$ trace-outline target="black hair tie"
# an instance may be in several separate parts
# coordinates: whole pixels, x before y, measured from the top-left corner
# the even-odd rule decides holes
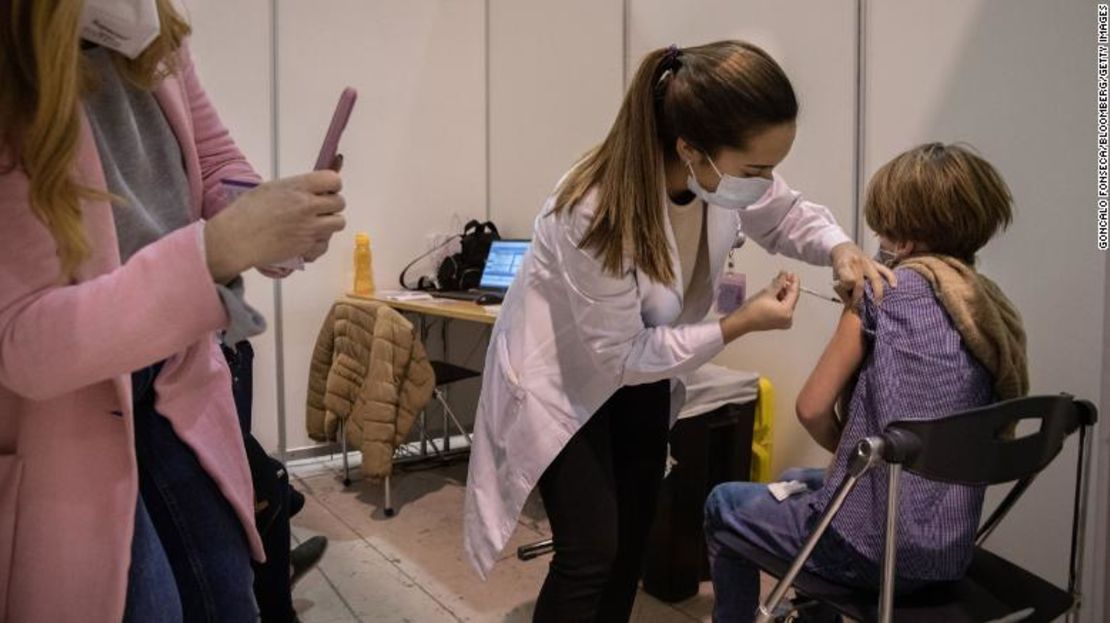
[[[660,74],[654,85],[654,97],[658,101],[663,99],[666,91],[666,87],[670,79],[681,66],[679,59],[682,53],[680,49],[672,43],[666,50],[659,64]]]
[[[683,52],[675,44],[671,44],[666,50],[661,65],[664,70],[676,70],[680,65],[679,59]]]

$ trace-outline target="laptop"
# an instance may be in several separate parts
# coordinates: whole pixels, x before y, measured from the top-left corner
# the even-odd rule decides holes
[[[470,301],[477,301],[481,299],[490,303],[498,303],[502,301],[507,290],[522,264],[531,240],[496,240],[492,242],[478,287],[463,291],[451,291],[435,292],[434,297]]]

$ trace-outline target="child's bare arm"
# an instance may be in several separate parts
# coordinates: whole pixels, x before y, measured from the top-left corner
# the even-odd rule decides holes
[[[830,452],[834,452],[839,441],[841,429],[834,412],[834,406],[863,362],[865,349],[860,318],[855,311],[847,307],[842,315],[837,328],[826,348],[798,396],[796,410],[799,420],[816,442]]]

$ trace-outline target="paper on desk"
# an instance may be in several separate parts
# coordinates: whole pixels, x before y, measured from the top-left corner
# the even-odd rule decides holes
[[[378,296],[384,299],[402,302],[409,301],[418,301],[433,300],[432,295],[426,292],[403,290],[386,290],[377,292]]]

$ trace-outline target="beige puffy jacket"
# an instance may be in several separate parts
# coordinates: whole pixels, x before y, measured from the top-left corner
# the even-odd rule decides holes
[[[424,347],[413,325],[399,313],[383,303],[352,299],[340,299],[333,306],[322,326],[315,345],[310,370],[306,414],[307,433],[316,441],[336,440],[341,421],[351,418],[346,428],[348,446],[362,451],[362,472],[369,477],[381,478],[391,474],[393,451],[407,436],[416,416],[430,399],[435,381]]]

